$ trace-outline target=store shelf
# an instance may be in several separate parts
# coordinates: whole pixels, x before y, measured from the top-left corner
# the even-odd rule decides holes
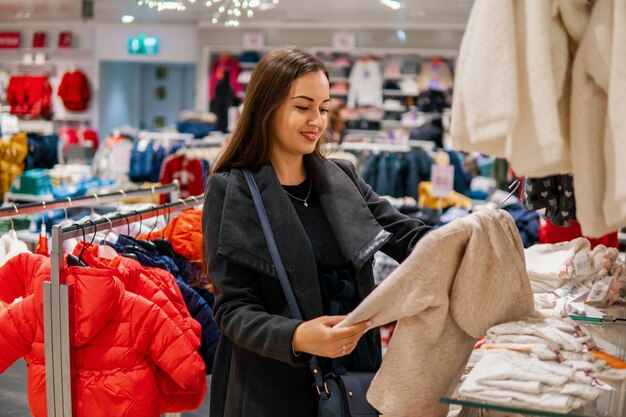
[[[240,69],[253,69],[256,67],[257,63],[251,62],[239,62],[239,65]]]
[[[620,409],[620,403],[625,397],[623,384],[619,388],[604,392],[597,400],[580,409],[565,413],[552,412],[518,405],[511,401],[501,404],[491,403],[462,396],[456,392],[452,395],[448,397],[442,397],[440,400],[442,403],[460,405],[465,407],[496,411],[541,417],[624,417]]]
[[[568,413],[564,413],[542,410],[538,407],[530,407],[526,404],[518,403],[508,400],[502,403],[490,402],[472,398],[458,394],[458,386],[452,395],[440,397],[440,402],[448,404],[453,404],[476,409],[489,410],[541,417],[626,417],[626,381],[611,384],[607,381],[601,381],[604,390],[599,398],[583,407]],[[622,360],[626,359],[626,328],[620,324],[592,321],[587,318],[582,318],[579,322],[598,344],[604,350]],[[574,320],[577,316],[569,316]],[[624,307],[617,308],[626,311]]]
[[[347,83],[349,82],[349,78],[347,77],[330,77],[330,83]]]
[[[332,91],[331,89],[330,94],[332,96],[341,97],[345,97],[349,94],[348,93],[347,91]]]
[[[383,96],[404,97],[414,97],[418,95],[417,93],[413,94],[408,94],[400,90],[384,89],[383,92]]]
[[[384,80],[397,81],[402,80],[408,78],[417,78],[417,74],[401,74],[397,75],[384,75]]]

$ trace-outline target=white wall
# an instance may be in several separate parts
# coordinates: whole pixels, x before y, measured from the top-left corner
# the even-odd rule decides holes
[[[184,25],[156,24],[136,24],[110,23],[108,24],[95,24],[95,43],[94,48],[96,56],[99,61],[122,61],[145,62],[197,63],[198,55],[198,32],[196,26],[191,24]],[[153,56],[133,55],[128,52],[127,45],[129,38],[139,35],[144,32],[147,36],[156,36],[159,40],[159,52]]]

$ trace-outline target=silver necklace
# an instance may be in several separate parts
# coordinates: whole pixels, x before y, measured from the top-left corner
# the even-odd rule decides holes
[[[307,207],[308,207],[308,205],[307,201],[310,195],[312,188],[312,181],[309,181],[309,183],[310,183],[308,192],[305,198],[303,199],[296,197],[283,188],[284,191],[291,197],[299,201],[303,202],[304,206]]]

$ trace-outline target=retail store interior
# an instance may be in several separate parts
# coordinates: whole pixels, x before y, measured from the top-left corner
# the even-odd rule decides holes
[[[157,381],[143,417],[235,417],[241,414],[210,415],[212,369],[222,330],[213,318],[218,290],[207,276],[202,211],[208,179],[239,123],[256,66],[269,52],[292,44],[303,48],[326,65],[330,97],[323,149],[329,157],[351,162],[363,183],[400,213],[431,227],[447,260],[446,230],[483,221],[482,210],[502,210],[514,224],[509,266],[519,264],[534,315],[526,319],[511,312],[517,301],[495,299],[514,295],[512,282],[475,289],[505,262],[493,233],[482,250],[472,234],[458,271],[451,278],[444,302],[379,323],[383,360],[367,400],[385,416],[462,417],[480,416],[626,417],[626,321],[626,177],[620,160],[626,152],[626,72],[626,2],[615,0],[0,0],[0,417],[36,417],[107,416],[107,392],[118,394],[123,404],[127,381],[101,387],[82,351],[102,342],[114,351],[114,342],[95,332],[92,342],[80,340],[74,319],[95,320],[72,295],[64,264],[87,267],[95,276],[115,275],[129,292],[148,299],[181,334],[196,332],[192,352],[158,346],[163,356],[196,355],[184,378],[152,356]],[[373,256],[374,296],[395,284],[417,297],[438,283],[436,268],[423,268],[408,291],[403,268],[382,249]],[[420,319],[453,327],[465,336],[446,371],[434,372],[423,357],[449,342],[433,326],[414,324]],[[390,368],[384,369],[386,364],[411,362],[417,375],[414,386],[385,389]],[[464,325],[469,305],[483,305],[492,318],[476,335],[479,321]],[[440,334],[410,341],[396,337],[403,323],[414,332]],[[201,368],[202,378],[189,393],[180,387]],[[438,263],[416,249],[408,257]],[[446,388],[420,389],[443,378]],[[476,276],[461,273],[467,263],[475,265]],[[354,316],[377,320],[357,308]],[[107,300],[94,295],[91,306]]]

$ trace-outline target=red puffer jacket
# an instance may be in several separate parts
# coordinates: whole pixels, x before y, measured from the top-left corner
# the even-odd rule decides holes
[[[157,305],[141,296],[125,291],[123,284],[113,271],[79,267],[70,267],[64,270],[70,293],[71,305],[72,363],[72,394],[74,415],[78,417],[157,417],[160,413],[160,404],[157,368],[186,392],[205,389],[206,380],[203,361],[193,345],[180,329]],[[32,293],[0,315],[0,344],[2,351],[0,358],[0,374],[24,354],[28,365],[28,396],[31,413],[36,417],[47,417],[43,327],[43,280],[50,280],[49,264],[44,256],[27,255],[27,264],[18,264],[24,257],[10,259],[0,270],[0,296],[3,301],[12,301],[15,295],[24,295],[32,288]],[[28,269],[28,275],[14,273]]]
[[[190,316],[182,296],[163,291],[140,263],[134,260],[120,256],[109,259],[98,256],[100,245],[90,245],[83,251],[82,258],[89,266],[104,270],[117,271],[127,291],[141,296],[152,301],[163,310],[170,319],[182,330],[197,351],[201,344],[200,338],[202,330],[200,324]],[[161,369],[157,369],[157,380],[160,397],[160,413],[180,412],[197,409],[203,402],[206,392],[206,382],[199,390],[197,386],[190,391],[185,390],[170,378],[168,374]],[[78,256],[84,247],[83,241],[79,241],[74,250],[74,254]],[[173,281],[173,277],[169,277],[170,281]]]

